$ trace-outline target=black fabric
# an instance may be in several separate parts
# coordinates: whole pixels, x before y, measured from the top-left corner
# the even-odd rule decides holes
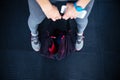
[[[55,21],[55,22],[51,20],[46,18],[39,26],[40,38],[41,45],[41,49],[40,53],[44,56],[48,57],[49,58],[60,60],[65,57],[70,53],[74,52],[75,51],[74,46],[76,38],[76,24],[75,20],[63,20],[63,19]],[[57,2],[52,4],[56,5],[59,11],[60,12],[62,4],[63,5],[67,3],[65,2]],[[49,48],[53,46],[53,44],[56,49],[57,50],[52,52],[52,53],[54,52],[54,55],[51,55],[49,49]],[[62,36],[63,36],[65,36],[63,37],[65,38],[60,40],[60,44],[57,43],[56,39],[57,39]],[[51,36],[53,36],[57,38],[55,39],[51,38]],[[73,2],[75,1],[70,1]],[[63,15],[62,13],[61,15]]]
[[[38,27],[40,27],[39,29],[41,46],[40,54],[42,54],[42,55],[52,59],[55,59],[60,60],[67,56],[71,53],[75,51],[75,47],[74,46],[76,38],[76,29],[75,25],[71,27],[70,22],[75,20],[59,20],[55,22],[54,22],[51,20],[45,19],[41,25]],[[44,21],[48,21],[47,27],[46,25],[44,26],[40,26],[47,22]],[[48,49],[52,49],[53,47],[55,48],[51,51]],[[62,23],[61,27],[58,27],[58,25],[60,25]]]

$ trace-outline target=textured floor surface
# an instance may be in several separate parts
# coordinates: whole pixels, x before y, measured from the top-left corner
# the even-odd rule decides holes
[[[119,30],[120,22],[120,18],[119,14],[120,14],[119,2],[114,0],[96,0],[92,12],[89,17],[89,22],[88,26],[85,31],[85,44],[83,49],[81,52],[72,54],[66,58],[60,61],[57,61],[51,60],[41,56],[37,53],[32,50],[30,43],[30,32],[27,23],[27,19],[29,15],[27,0],[11,0],[9,1],[2,1],[1,5],[0,18],[1,18],[0,25],[0,32],[1,36],[0,41],[1,46],[0,47],[0,75],[1,79],[0,80],[118,80],[120,79],[119,74],[120,76],[120,42],[119,44],[120,39]]]

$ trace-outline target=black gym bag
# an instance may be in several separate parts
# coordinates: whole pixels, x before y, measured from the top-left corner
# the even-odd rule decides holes
[[[73,20],[59,20],[55,22],[54,22],[51,20],[45,19],[41,25],[40,25],[39,29],[39,33],[41,45],[40,54],[46,57],[53,59],[60,60],[72,53],[75,52],[75,48],[76,32],[75,21]]]
[[[70,54],[74,52],[75,52],[75,48],[76,34],[76,24],[75,20],[62,20],[64,19],[58,20],[54,22],[53,21],[46,18],[40,25],[39,29],[39,33],[41,45],[40,54],[46,57],[53,59],[60,60],[64,58]],[[61,9],[61,5],[66,4],[66,2],[59,2],[53,5],[56,5],[59,10]]]

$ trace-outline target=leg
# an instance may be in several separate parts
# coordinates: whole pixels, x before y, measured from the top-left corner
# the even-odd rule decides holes
[[[36,0],[28,0],[28,2],[30,14],[28,21],[28,25],[31,32],[31,34],[37,34],[38,25],[45,19],[45,16],[39,5],[37,4]]]
[[[36,0],[28,0],[29,9],[30,13],[30,15],[28,19],[28,25],[31,32],[31,43],[32,47],[35,51],[39,51],[41,46],[40,43],[39,39],[38,38],[38,33],[37,28],[38,30],[38,25],[44,20],[45,16],[40,7],[37,3]]]
[[[86,14],[85,18],[82,19],[78,18],[76,20],[78,31],[78,33],[82,34],[87,26],[88,22],[88,17],[90,13],[93,6],[94,0],[90,0],[92,1],[87,5],[88,6],[84,9],[87,10],[87,14]]]
[[[83,19],[81,19],[77,18],[76,20],[78,32],[78,34],[81,34],[82,35],[84,31],[87,26],[88,22],[88,18],[87,17]]]
[[[38,30],[37,32],[38,26],[45,18],[46,17],[42,10],[36,1],[37,0],[28,0],[28,2],[30,14],[28,21],[28,25],[31,32],[31,43],[32,47],[35,51],[39,51],[41,46],[40,42],[38,38]],[[52,2],[54,2],[53,0]]]
[[[83,40],[84,36],[83,38],[83,33],[86,27],[87,27],[88,21],[88,17],[90,13],[93,6],[94,0],[91,0],[91,1],[86,8],[87,12],[86,16],[84,16],[86,17],[82,19],[78,18],[76,20],[78,30],[76,43],[75,46],[76,50],[78,51],[82,49],[83,45]]]

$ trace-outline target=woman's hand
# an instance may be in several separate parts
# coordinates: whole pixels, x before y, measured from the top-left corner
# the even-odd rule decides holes
[[[56,6],[52,5],[51,7],[44,7],[43,11],[48,19],[52,19],[54,21],[61,19],[61,15],[60,15],[59,11]]]
[[[67,3],[66,7],[67,5],[67,7],[65,12],[62,18],[66,20],[70,18],[71,19],[75,19],[79,14],[80,13],[76,11],[73,4],[71,3]]]
[[[59,19],[61,19],[61,16],[56,6],[52,5],[49,0],[36,0],[36,1],[40,6],[44,13],[48,19],[53,19],[51,20],[55,21]]]

